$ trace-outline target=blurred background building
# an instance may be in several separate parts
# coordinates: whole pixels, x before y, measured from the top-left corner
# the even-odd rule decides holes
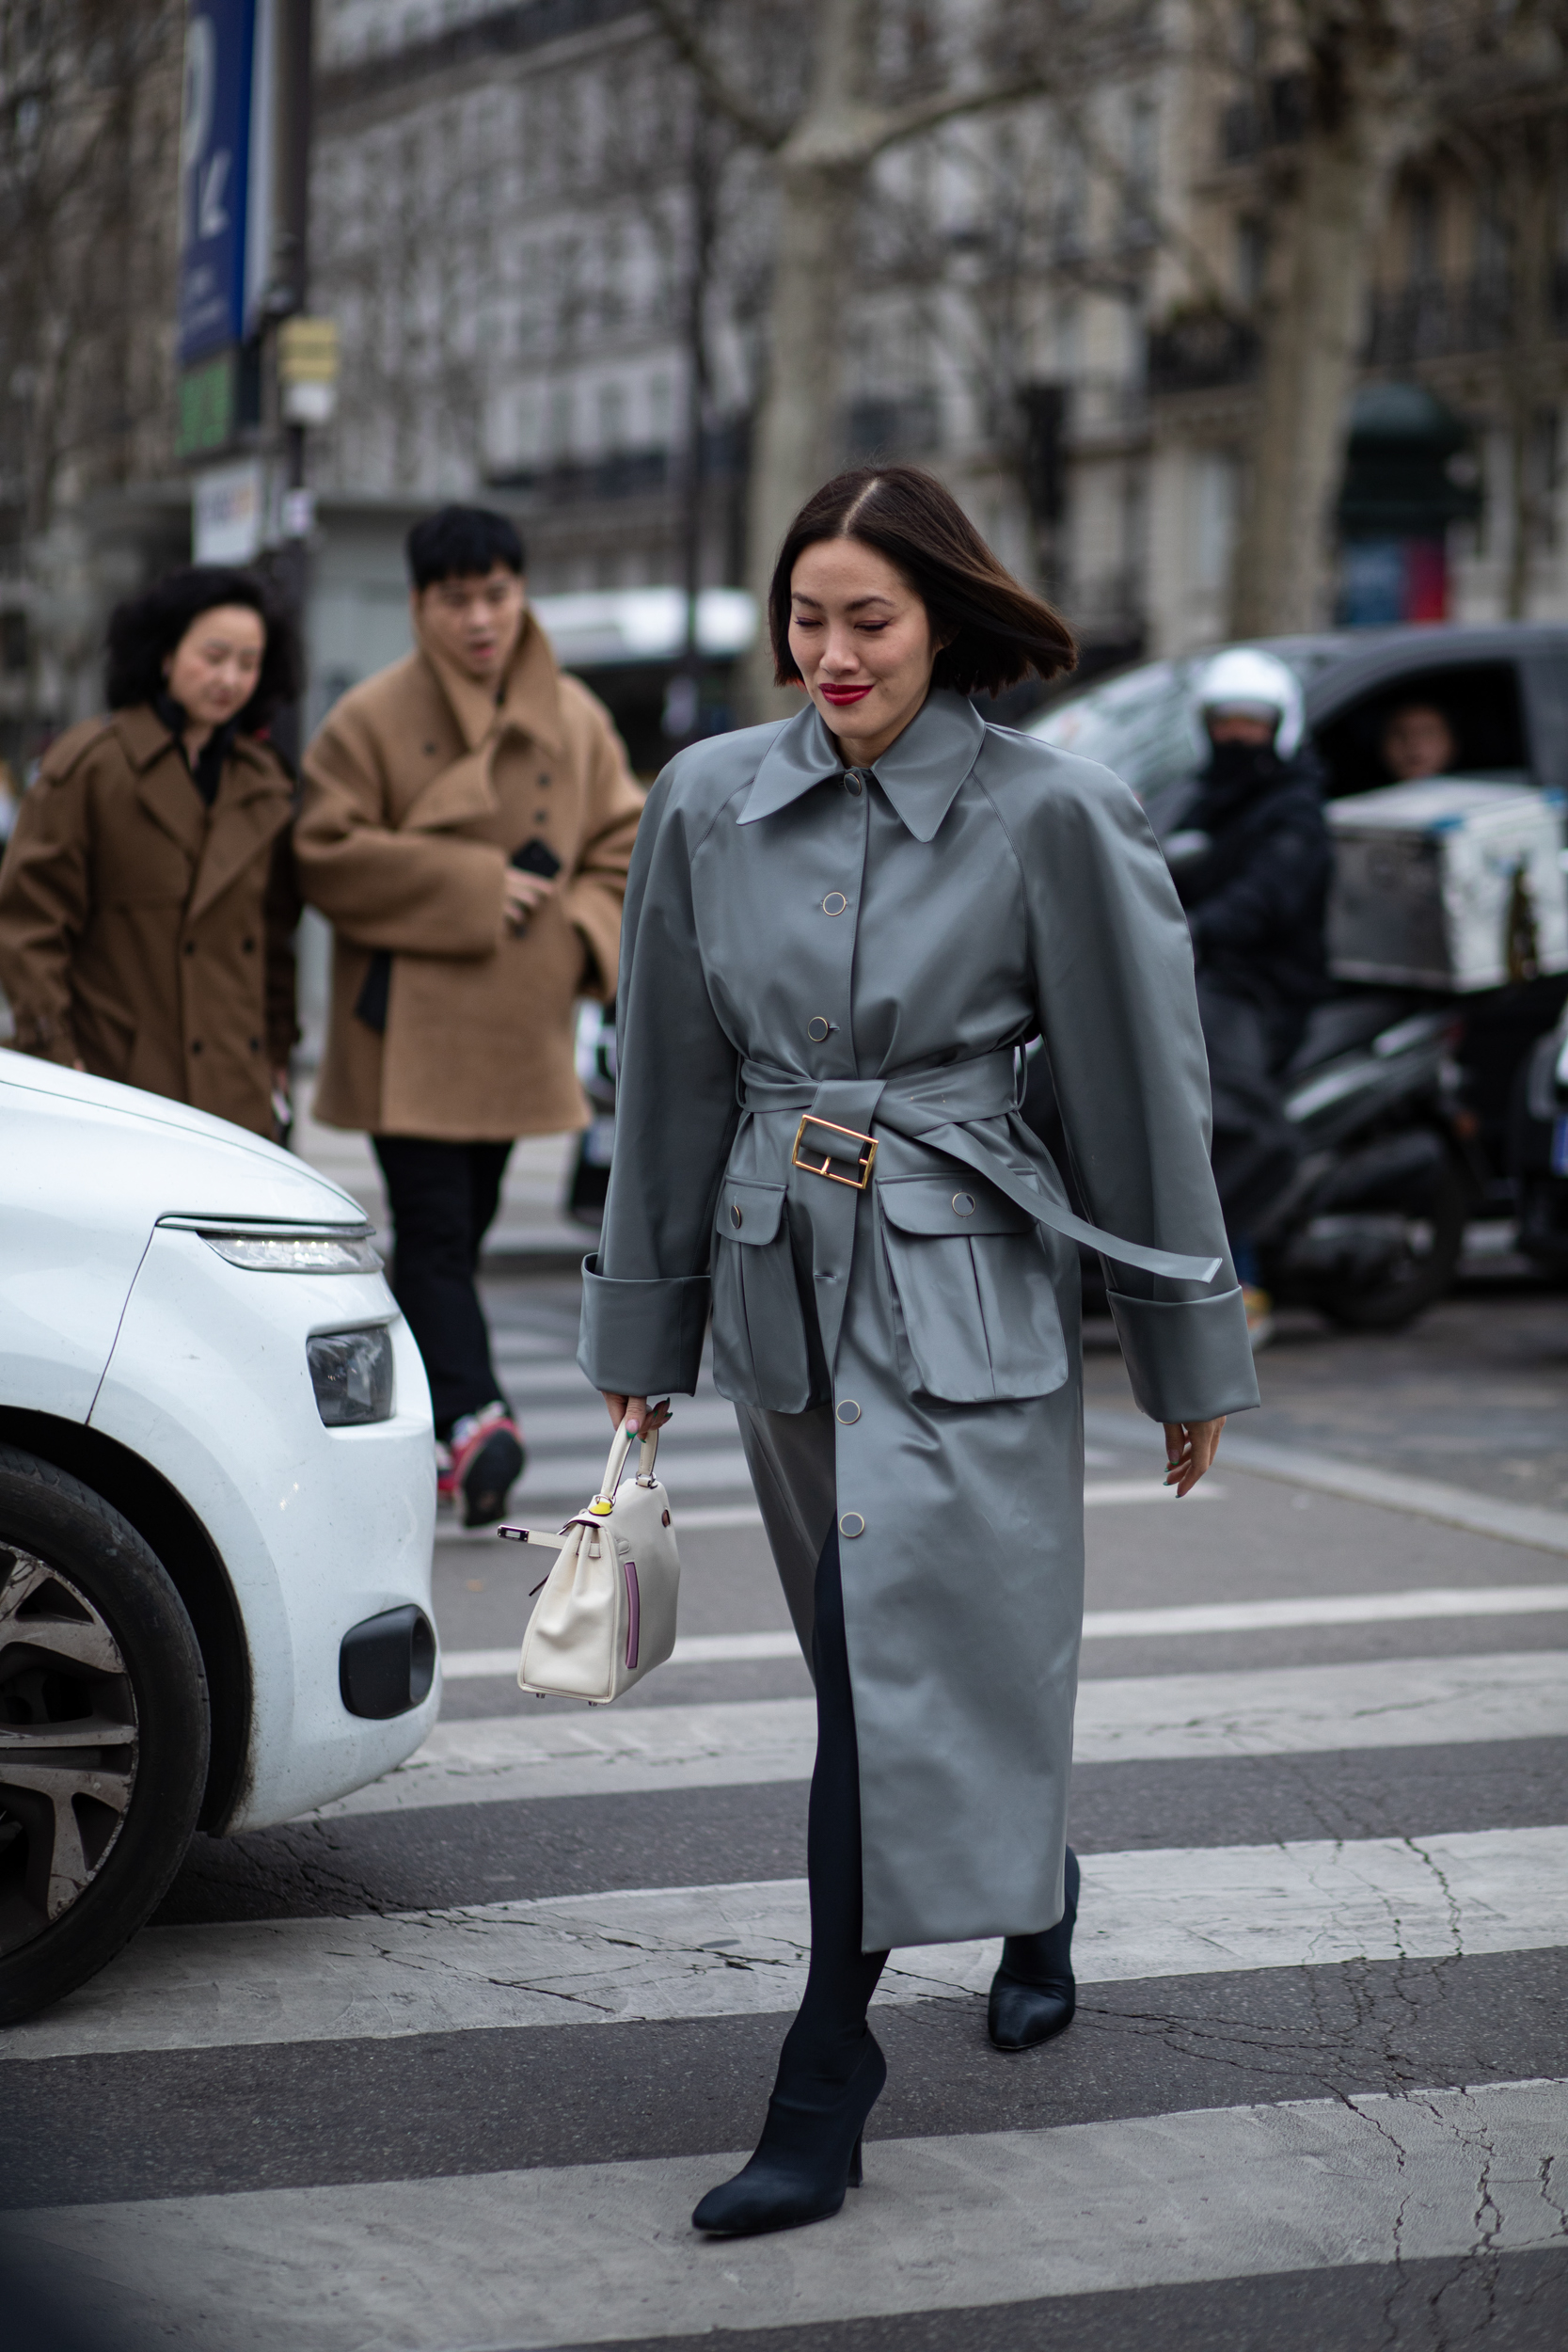
[[[671,743],[765,706],[743,651],[768,534],[756,469],[803,402],[816,478],[845,460],[911,458],[942,471],[1007,562],[1058,598],[1082,632],[1087,669],[1270,627],[1568,614],[1561,421],[1568,379],[1568,83],[1559,10],[1468,1],[1349,12],[1304,0],[315,0],[310,136],[310,312],[336,322],[341,359],[336,411],[309,433],[311,685],[309,717],[407,644],[400,539],[415,511],[443,496],[482,496],[516,513],[562,655],[605,691],[647,771]],[[21,773],[48,733],[94,705],[102,619],[114,596],[189,549],[190,463],[176,456],[181,82],[188,20],[217,0],[0,0],[0,752]],[[882,128],[826,198],[802,167],[834,95],[816,60],[853,14],[864,45],[847,58]],[[801,289],[778,254],[831,201],[832,371],[806,367]],[[254,435],[277,423],[258,393]]]

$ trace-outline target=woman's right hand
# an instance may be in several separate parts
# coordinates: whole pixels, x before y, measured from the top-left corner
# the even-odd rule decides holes
[[[618,1430],[628,1422],[635,1434],[641,1438],[651,1437],[662,1428],[671,1418],[671,1406],[668,1398],[650,1408],[646,1396],[620,1395],[604,1391],[603,1394],[613,1426]]]

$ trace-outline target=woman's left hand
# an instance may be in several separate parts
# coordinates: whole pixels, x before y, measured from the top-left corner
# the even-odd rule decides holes
[[[1164,1484],[1175,1488],[1178,1500],[1187,1495],[1212,1465],[1226,1417],[1191,1422],[1167,1422],[1164,1424],[1168,1465]]]
[[[628,1396],[602,1391],[612,1423],[618,1429],[628,1421],[635,1434],[643,1438],[657,1435],[670,1420],[672,1411],[670,1401],[666,1399],[651,1407],[645,1396]]]

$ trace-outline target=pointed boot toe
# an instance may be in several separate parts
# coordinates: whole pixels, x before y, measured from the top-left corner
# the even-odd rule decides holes
[[[999,1968],[990,1986],[988,2012],[988,2032],[992,2044],[1002,2051],[1014,2052],[1035,2047],[1063,2033],[1071,2023],[1075,2012],[1075,1980],[1069,1977],[1040,1983],[1025,1983]]]
[[[800,2082],[774,2090],[759,2147],[740,2173],[711,2190],[692,2212],[692,2227],[708,2234],[736,2236],[789,2229],[830,2217],[841,2209],[848,2185],[859,2185],[862,2178],[862,2130],[886,2078],[885,2058],[869,2033],[865,2054],[847,2084]]]

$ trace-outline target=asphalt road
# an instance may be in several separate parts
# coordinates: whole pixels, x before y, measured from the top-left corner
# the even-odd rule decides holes
[[[484,1535],[443,1537],[436,1590],[448,1677],[441,1729],[415,1764],[316,1818],[238,1841],[199,1840],[158,1919],[102,1979],[0,2047],[0,2176],[32,2276],[74,2299],[82,2344],[245,2352],[435,2352],[727,2342],[756,2352],[1018,2352],[1064,2340],[1085,2352],[1372,2352],[1372,2347],[1559,2348],[1568,2338],[1568,1297],[1505,1288],[1463,1295],[1400,1338],[1350,1338],[1291,1316],[1262,1363],[1265,1410],[1236,1424],[1208,1489],[1180,1506],[1159,1495],[1159,1438],[1134,1416],[1108,1326],[1092,1327],[1088,1359],[1089,1622],[1078,1725],[1073,1837],[1084,1859],[1077,2023],[1046,2051],[1005,2059],[985,2042],[983,1994],[995,1952],[980,1946],[896,1954],[875,2019],[891,2076],[867,2135],[866,2183],[832,2224],[769,2240],[714,2246],[691,2235],[690,2204],[752,2142],[804,1963],[803,1836],[812,1710],[724,1405],[710,1392],[681,1406],[660,1458],[681,1524],[683,1652],[611,1711],[523,1699],[510,1677],[533,1561]],[[518,1279],[489,1286],[506,1375],[531,1438],[518,1516],[559,1519],[595,1482],[608,1428],[573,1366],[575,1284]]]

